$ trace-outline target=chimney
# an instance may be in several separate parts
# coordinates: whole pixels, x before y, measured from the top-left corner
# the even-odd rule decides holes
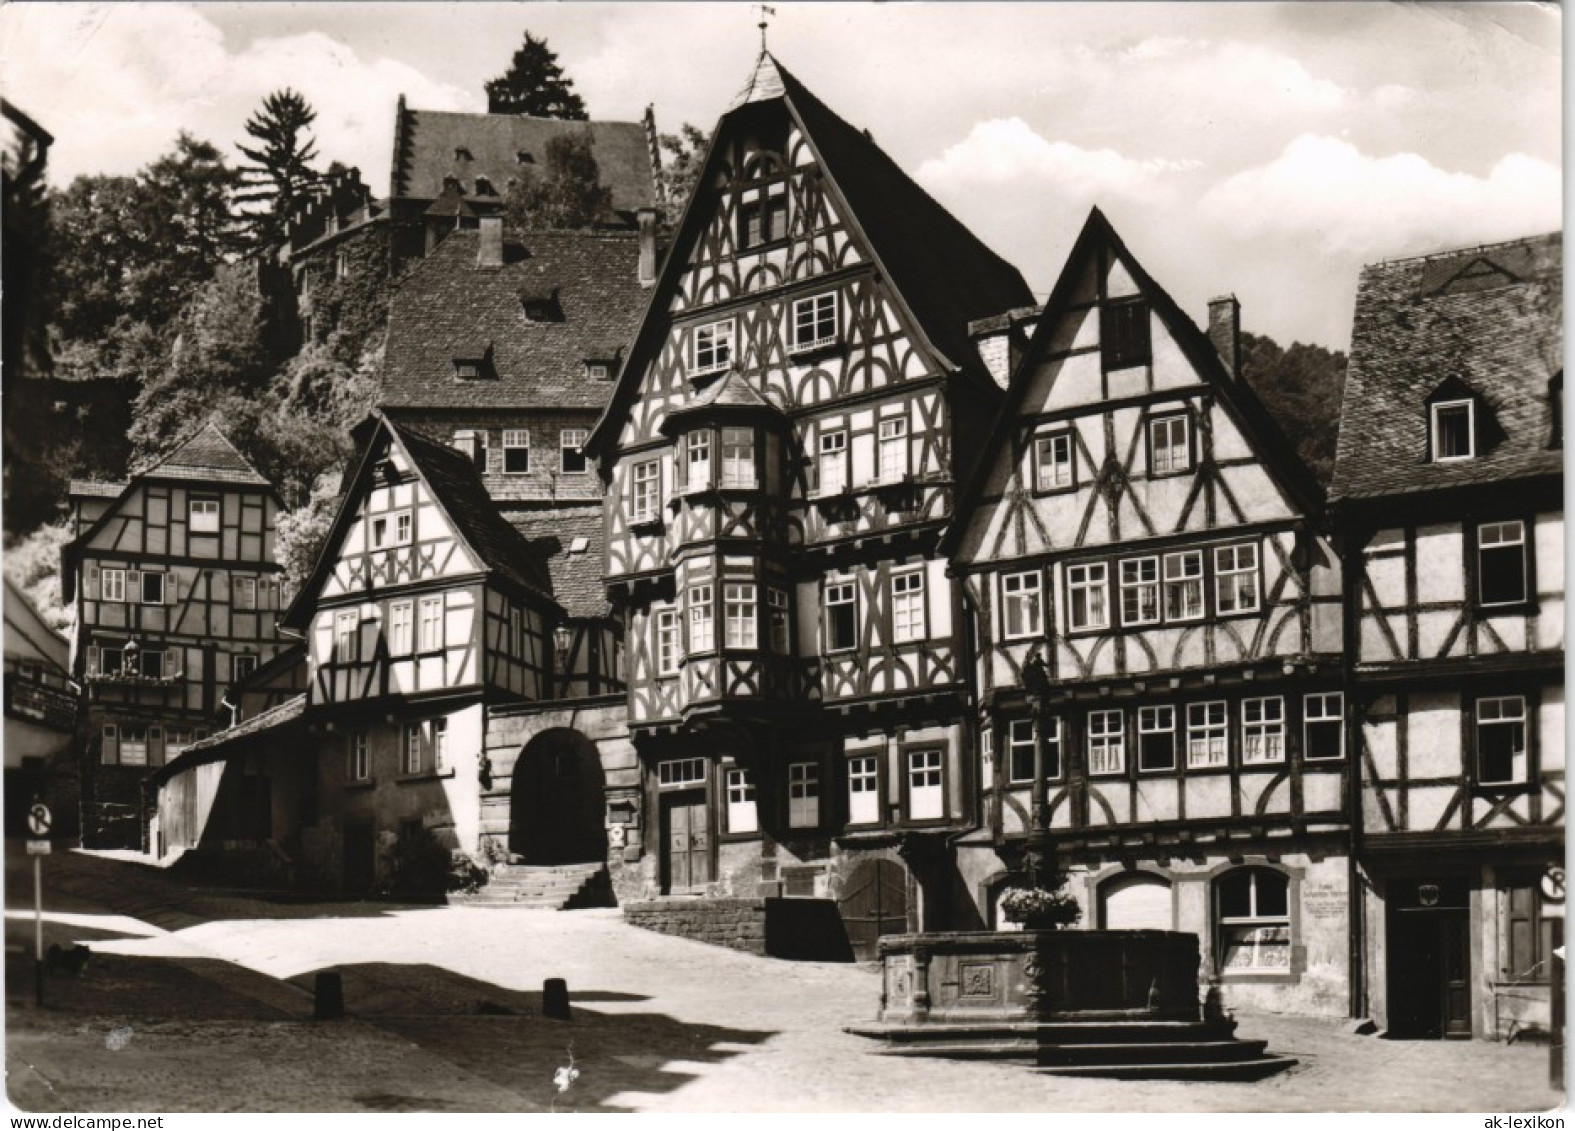
[[[501,267],[503,263],[503,219],[500,215],[482,216],[479,222],[480,237],[477,263],[478,267]]]
[[[1233,380],[1240,378],[1240,305],[1233,294],[1212,299],[1209,303],[1208,337],[1224,364],[1227,372]]]
[[[638,278],[641,286],[646,287],[653,285],[656,277],[656,210],[652,208],[640,208],[637,213],[639,235]]]

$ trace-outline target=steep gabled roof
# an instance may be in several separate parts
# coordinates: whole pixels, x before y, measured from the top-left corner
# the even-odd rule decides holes
[[[486,178],[498,195],[506,194],[509,179],[540,174],[545,167],[548,142],[559,136],[588,136],[602,184],[611,191],[613,210],[628,214],[657,205],[650,141],[643,123],[571,121],[506,114],[481,114],[406,109],[402,102],[397,116],[390,190],[392,197],[434,201],[442,194],[445,178],[454,177],[461,183],[468,199],[485,199],[498,204],[498,196],[488,198],[475,192],[477,177]]]
[[[479,232],[454,231],[410,271],[391,298],[380,404],[386,408],[603,408],[612,391],[611,380],[589,380],[584,369],[588,359],[615,363],[635,336],[649,289],[638,280],[639,240],[634,233],[541,232],[506,242],[503,266],[479,266]],[[453,361],[491,342],[490,373],[481,379],[457,379]],[[522,293],[555,294],[555,321],[530,321],[525,315]]]
[[[1556,406],[1548,382],[1562,371],[1562,233],[1553,234],[1365,266],[1358,285],[1351,352],[1343,400],[1331,496],[1341,501],[1562,474],[1562,450],[1551,446]],[[1432,392],[1451,381],[1472,391],[1482,401],[1490,428],[1474,459],[1435,463],[1429,461],[1427,401]]]
[[[279,623],[300,632],[309,625],[311,613],[375,470],[373,456],[380,448],[379,438],[384,435],[400,449],[446,515],[456,535],[489,574],[551,603],[551,582],[543,564],[518,531],[503,518],[491,500],[470,457],[447,445],[439,444],[376,413],[371,429],[358,429],[364,439],[354,473],[314,569]]]
[[[133,478],[190,480],[194,479],[251,484],[267,487],[271,485],[234,446],[213,421],[209,421],[168,453],[133,471]]]
[[[1103,245],[1119,260],[1199,376],[1213,388],[1221,404],[1232,414],[1257,456],[1303,509],[1314,509],[1324,497],[1318,483],[1257,395],[1246,382],[1229,374],[1209,338],[1136,260],[1099,208],[1095,207],[1084,224],[1009,382],[1004,400],[983,451],[989,453],[982,458],[958,503],[956,515],[939,544],[942,554],[954,554],[990,477],[994,460],[1011,451],[1011,437],[1034,370],[1041,363],[1054,335],[1044,331],[1063,315],[1089,260]]]
[[[728,414],[731,419],[762,415],[782,417],[782,410],[768,399],[736,368],[729,368],[723,376],[715,381],[699,395],[667,413],[663,423],[664,431],[676,420],[689,416],[705,415],[714,411]]]
[[[561,507],[543,511],[514,512],[508,516],[510,522],[526,541],[535,555],[546,563],[551,579],[552,594],[570,617],[585,619],[608,617],[611,613],[602,579],[604,568],[604,519],[600,505],[579,507]]]
[[[866,133],[848,124],[815,97],[768,53],[762,53],[745,89],[719,121],[695,184],[705,186],[715,182],[723,144],[738,118],[762,104],[779,101],[797,123],[826,176],[830,190],[842,200],[844,218],[860,235],[919,331],[941,363],[954,370],[982,371],[967,330],[970,321],[1033,303],[1032,294],[1018,270],[986,246],[909,177]],[[703,186],[689,200],[637,339],[612,400],[588,441],[587,451],[600,451],[607,441],[613,418],[637,392],[645,352],[656,347],[654,338],[706,217],[711,198]]]

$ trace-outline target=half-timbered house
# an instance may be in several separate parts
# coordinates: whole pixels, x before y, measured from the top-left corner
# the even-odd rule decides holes
[[[1013,376],[983,465],[944,544],[963,580],[967,620],[974,632],[983,827],[958,844],[959,868],[985,919],[994,922],[993,901],[1038,844],[1047,845],[1084,907],[1083,927],[1195,931],[1231,1002],[1340,1016],[1347,1008],[1349,861],[1346,840],[1350,764],[1344,743],[1339,562],[1318,529],[1322,493],[1238,370],[1238,310],[1233,297],[1212,303],[1205,334],[1146,271],[1096,208],[1077,240]]]
[[[225,688],[273,658],[289,644],[274,624],[286,596],[274,552],[274,527],[280,504],[273,489],[211,422],[125,483],[72,482],[70,495],[74,537],[62,551],[63,594],[76,613],[71,672],[85,686],[91,731],[82,756],[83,841],[91,846],[138,845],[142,838],[142,781],[147,773],[208,732]]]
[[[960,594],[935,551],[961,476],[970,465],[999,393],[967,332],[968,322],[1030,303],[1023,279],[917,187],[869,137],[837,116],[764,52],[741,95],[720,120],[651,303],[590,446],[607,484],[607,592],[626,624],[629,728],[640,762],[640,791],[620,812],[625,865],[614,880],[624,898],[688,894],[752,899],[765,892],[840,897],[859,946],[883,930],[948,921],[951,888],[946,839],[973,822],[973,752]]]
[[[1550,954],[1563,934],[1565,528],[1563,523],[1561,234],[1551,235],[1370,265],[1361,275],[1331,497],[1345,544],[1347,624],[1362,790],[1355,836],[1365,884],[1364,1008],[1396,1034],[1505,1037],[1549,1026],[1550,983],[1563,975]]]

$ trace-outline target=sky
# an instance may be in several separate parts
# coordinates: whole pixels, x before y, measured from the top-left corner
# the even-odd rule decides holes
[[[1041,299],[1050,289],[1091,206],[1100,206],[1142,264],[1201,323],[1209,297],[1234,292],[1246,331],[1346,349],[1361,264],[1552,231],[1562,220],[1561,15],[1551,3],[777,3],[768,31],[771,54],[838,114],[871,134],[904,169],[1022,273]],[[8,4],[0,8],[0,91],[54,134],[50,179],[62,187],[78,174],[130,174],[167,151],[182,128],[233,151],[246,119],[272,89],[291,85],[318,110],[315,133],[322,158],[357,166],[376,194],[386,195],[394,110],[400,93],[413,108],[484,112],[483,82],[502,73],[526,30],[546,38],[595,119],[635,121],[650,104],[664,133],[690,122],[709,131],[749,74],[760,47],[758,7],[741,3],[268,3]]]

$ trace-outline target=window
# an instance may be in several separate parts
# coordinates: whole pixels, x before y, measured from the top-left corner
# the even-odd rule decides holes
[[[518,429],[505,429],[502,434],[504,472],[508,474],[523,474],[530,472],[530,447],[528,430]]]
[[[691,586],[688,592],[689,630],[688,652],[692,654],[713,649],[715,645],[714,630],[713,589],[710,584]]]
[[[148,729],[142,726],[127,725],[120,727],[119,760],[122,765],[148,765]]]
[[[1282,697],[1246,698],[1241,703],[1242,717],[1242,736],[1241,759],[1243,764],[1279,763],[1284,761],[1284,710]]]
[[[828,653],[855,648],[857,640],[857,601],[855,585],[852,581],[827,583],[825,590],[826,630],[826,649]]]
[[[1034,724],[1032,719],[1015,719],[1009,725],[1007,736],[1007,775],[1010,784],[1026,784],[1033,782],[1034,766]],[[1060,718],[1042,719],[1042,734],[1044,745],[1044,772],[1046,781],[1059,779],[1061,772],[1061,731]]]
[[[1140,771],[1174,770],[1176,763],[1176,731],[1175,708],[1170,706],[1139,707],[1138,716],[1139,748],[1138,753]]]
[[[209,498],[192,498],[189,504],[189,525],[192,533],[217,533],[220,525],[220,500]]]
[[[631,510],[633,522],[647,522],[655,520],[658,512],[660,489],[660,461],[648,460],[635,465],[633,472]]]
[[[487,437],[485,431],[475,430],[458,430],[454,432],[453,446],[470,457],[474,466],[480,471],[485,472],[487,461]]]
[[[243,654],[234,656],[232,661],[233,673],[233,682],[240,682],[254,673],[258,666],[258,657],[254,655]],[[162,665],[162,654],[159,661]]]
[[[904,418],[890,418],[879,421],[879,482],[888,484],[903,482],[909,473],[908,421]]]
[[[1228,763],[1227,705],[1223,700],[1188,704],[1187,718],[1188,768],[1211,768],[1224,766]]]
[[[431,721],[432,748],[433,754],[433,772],[442,773],[448,769],[446,740],[447,724],[447,717],[441,717]]]
[[[1070,429],[1036,436],[1034,443],[1034,467],[1035,489],[1041,493],[1067,489],[1075,486],[1075,469],[1073,441]]]
[[[845,430],[839,429],[822,433],[819,439],[818,478],[819,494],[829,496],[843,493],[848,489],[847,434]]]
[[[770,621],[769,630],[770,634],[769,641],[771,651],[778,654],[785,655],[792,653],[791,627],[788,592],[781,589],[771,588],[767,590]]]
[[[1434,403],[1431,407],[1431,425],[1433,444],[1433,461],[1440,462],[1474,458],[1474,425],[1475,405],[1473,400],[1466,399]]]
[[[819,767],[816,763],[791,763],[788,767],[788,823],[790,828],[814,828],[820,824],[819,801],[820,794]]]
[[[1147,557],[1120,561],[1121,618],[1124,627],[1159,623],[1160,615],[1159,588],[1159,563],[1157,558]]]
[[[1201,551],[1183,551],[1164,555],[1163,561],[1164,581],[1164,614],[1167,621],[1182,621],[1200,619],[1204,613],[1203,590],[1203,560]]]
[[[1242,545],[1216,548],[1214,552],[1216,609],[1221,615],[1254,612],[1259,608],[1259,588],[1257,548],[1253,543]]]
[[[1340,692],[1307,694],[1304,699],[1304,759],[1309,760],[1335,760],[1343,757],[1343,696]]]
[[[726,647],[752,649],[757,647],[758,636],[757,589],[754,584],[731,583],[724,585],[724,610]]]
[[[896,574],[891,577],[892,600],[892,625],[894,642],[901,643],[924,639],[926,635],[925,598],[924,574],[921,569],[909,572]]]
[[[1150,473],[1157,476],[1181,473],[1190,470],[1191,464],[1188,418],[1184,415],[1173,415],[1149,420],[1150,459]]]
[[[1288,878],[1283,874],[1263,868],[1239,868],[1226,873],[1214,882],[1217,920],[1218,966],[1222,973],[1239,972],[1289,971],[1291,954]]]
[[[729,833],[750,833],[758,830],[758,817],[756,805],[756,789],[750,771],[743,769],[728,769],[724,774],[725,784],[727,829]]]
[[[116,764],[119,759],[118,750],[119,734],[118,727],[113,724],[108,724],[102,727],[102,742],[101,759],[104,764]]]
[[[606,362],[594,361],[586,361],[585,366],[586,375],[589,379],[600,381],[610,380],[612,375],[612,365]]]
[[[679,661],[678,615],[675,609],[659,609],[655,615],[656,653],[657,676],[669,676],[677,674]]]
[[[257,582],[255,578],[245,577],[233,578],[232,586],[233,598],[236,609],[245,610],[254,610],[257,606]]]
[[[1525,601],[1528,595],[1525,527],[1521,521],[1485,523],[1478,527],[1479,603],[1483,606],[1518,604]]]
[[[101,571],[101,596],[104,601],[113,602],[125,602],[126,598],[125,589],[125,570],[117,568],[113,569],[107,568]]]
[[[779,185],[774,193],[767,189],[765,195],[743,203],[740,209],[739,226],[739,241],[741,249],[748,249],[787,238],[787,205],[785,193]]]
[[[150,679],[158,679],[163,677],[164,671],[165,651],[158,649],[143,649],[138,654],[137,674]]]
[[[588,437],[588,431],[584,429],[560,429],[560,471],[565,474],[582,474],[588,472],[588,459],[581,450]]]
[[[407,724],[404,730],[403,755],[403,773],[408,774],[416,774],[422,771],[422,724],[417,722]]]
[[[391,655],[397,656],[410,654],[412,644],[412,603],[408,601],[396,601],[389,606],[389,650]]]
[[[722,459],[721,474],[721,486],[729,488],[754,488],[757,484],[755,464],[755,442],[753,428],[728,427],[721,430]]]
[[[412,513],[407,510],[394,513],[395,527],[395,543],[400,545],[407,544],[412,540],[413,532],[413,520]]]
[[[1119,710],[1091,711],[1088,716],[1088,750],[1089,772],[1093,774],[1119,774],[1125,771],[1125,740],[1123,711]]]
[[[370,548],[378,549],[388,545],[388,519],[384,517],[376,517],[370,520]]]
[[[669,760],[658,763],[658,784],[663,787],[687,787],[705,784],[705,761],[699,757],[690,759]]]
[[[358,660],[359,619],[356,611],[350,610],[338,612],[335,616],[335,633],[334,662],[339,663],[351,663]]]
[[[454,377],[459,380],[479,380],[485,376],[485,360],[481,358],[454,358],[453,363]]]
[[[163,605],[165,601],[165,574],[161,572],[144,571],[141,575],[141,603],[151,605]]]
[[[182,728],[172,728],[166,733],[165,750],[165,760],[167,764],[179,756],[192,741],[192,731]]]
[[[121,674],[124,663],[124,651],[120,648],[102,647],[99,652],[99,673],[104,674]]]
[[[1078,630],[1109,627],[1106,586],[1107,580],[1107,566],[1103,563],[1068,565],[1066,571],[1068,598],[1068,630]]]
[[[732,361],[733,349],[734,323],[729,319],[695,327],[691,372],[697,374],[713,372],[727,367]]]
[[[368,735],[365,730],[353,732],[349,737],[348,776],[351,781],[364,781],[370,778]]]
[[[1139,298],[1105,303],[1100,310],[1101,351],[1105,370],[1110,370],[1145,364],[1150,360],[1149,304]]]
[[[793,321],[791,348],[796,351],[806,351],[826,346],[836,342],[838,335],[838,304],[836,292],[830,292],[796,300],[793,304]]]
[[[1019,639],[1039,636],[1041,632],[1042,598],[1039,571],[1033,571],[1002,576],[1002,600],[1003,634],[1006,639]]]
[[[942,751],[938,749],[908,751],[906,759],[908,772],[907,815],[910,820],[940,819],[945,816],[942,765]]]
[[[418,609],[418,649],[422,651],[440,650],[444,645],[444,598],[440,595],[420,598]]]
[[[880,809],[878,760],[876,756],[857,756],[848,761],[849,824],[870,824],[879,823],[881,819]]]
[[[690,490],[699,490],[707,488],[711,485],[711,437],[709,431],[700,431],[688,434],[685,438],[685,485]]]
[[[1525,698],[1518,696],[1479,698],[1475,705],[1475,725],[1478,781],[1482,784],[1513,784],[1528,781],[1527,712]]]

